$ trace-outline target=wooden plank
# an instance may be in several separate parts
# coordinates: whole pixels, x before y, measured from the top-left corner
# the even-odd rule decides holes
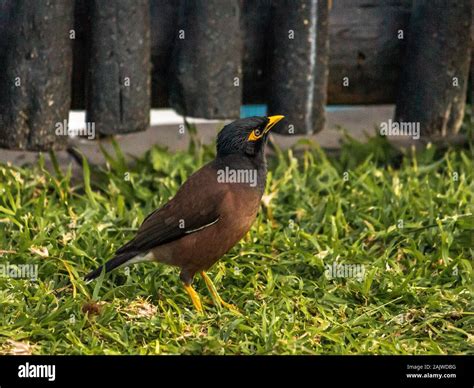
[[[328,99],[330,104],[358,104],[391,103],[395,101],[400,69],[400,59],[405,49],[405,39],[399,39],[398,34],[401,29],[405,37],[409,22],[412,0],[335,0],[330,13],[329,23],[330,41]]]
[[[68,137],[64,135],[56,136],[56,128],[67,120],[70,106],[72,55],[72,46],[69,33],[73,26],[73,0],[40,1],[9,0],[1,2],[2,14],[1,19],[0,48],[1,54],[0,63],[0,147],[28,150],[44,150],[64,148]]]
[[[150,29],[149,4],[147,0],[93,0],[89,3],[90,27],[90,56],[87,98],[87,121],[95,124],[96,131],[108,135],[146,130],[149,124],[151,73],[150,56]]]
[[[399,87],[395,117],[395,121],[400,122],[419,123],[421,135],[425,137],[437,135],[446,136],[458,132],[463,121],[471,52],[470,30],[471,26],[471,0],[460,0],[449,2],[442,0],[418,0],[414,4],[410,25],[406,55],[404,59]]]
[[[211,119],[230,118],[239,118],[242,92],[242,77],[241,62],[242,44],[239,21],[240,9],[238,0],[181,0],[180,5],[180,18],[178,35],[175,40],[173,52],[170,97],[171,106],[184,115]]]

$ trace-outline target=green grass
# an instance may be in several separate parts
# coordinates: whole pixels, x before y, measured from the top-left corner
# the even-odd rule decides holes
[[[188,175],[213,157],[213,148],[193,145],[189,151],[173,154],[156,147],[129,166],[117,147],[114,155],[107,154],[108,166],[100,169],[84,164],[84,176],[74,180],[69,172],[47,172],[43,165],[20,168],[0,164],[0,263],[38,265],[38,281],[0,277],[0,353],[27,352],[39,354],[472,354],[474,336],[471,297],[474,220],[473,158],[471,150],[451,150],[440,155],[432,146],[419,154],[398,155],[381,139],[374,139],[364,146],[350,139],[335,160],[314,145],[306,144],[307,150],[299,153],[278,151],[271,160],[264,206],[249,234],[209,271],[222,298],[238,306],[243,316],[213,307],[202,279],[195,277],[195,288],[203,296],[206,314],[198,316],[181,285],[176,268],[150,263],[119,270],[88,285],[80,279],[87,272],[111,257],[116,249],[130,238],[146,215],[169,199]],[[365,278],[327,278],[324,265],[336,263],[364,265]]]

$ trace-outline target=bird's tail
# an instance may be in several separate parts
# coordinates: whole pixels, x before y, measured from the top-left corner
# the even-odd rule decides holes
[[[102,266],[87,274],[84,279],[87,281],[90,281],[98,277],[102,272],[105,269],[106,274],[107,273],[120,266],[125,264],[129,262],[140,253],[136,251],[128,251],[116,255]]]

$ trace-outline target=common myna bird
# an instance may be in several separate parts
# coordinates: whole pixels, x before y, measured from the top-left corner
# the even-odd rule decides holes
[[[267,171],[264,151],[270,129],[285,116],[278,115],[267,117],[251,117],[237,120],[223,127],[217,138],[217,157],[190,176],[168,203],[153,212],[145,219],[134,238],[117,250],[114,257],[103,266],[86,275],[86,280],[91,280],[99,276],[103,270],[108,272],[120,266],[147,261],[155,261],[176,266],[181,269],[180,277],[197,310],[203,312],[200,298],[191,285],[195,274],[200,273],[215,301],[223,306],[233,309],[233,306],[224,302],[217,293],[212,282],[205,272],[240,240],[249,230],[256,217],[264,191]]]

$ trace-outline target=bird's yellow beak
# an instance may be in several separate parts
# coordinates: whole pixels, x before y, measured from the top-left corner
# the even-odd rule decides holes
[[[274,116],[270,116],[266,118],[268,118],[268,122],[263,131],[262,133],[259,129],[258,129],[251,132],[248,138],[248,141],[255,141],[262,138],[267,132],[281,120],[285,117],[281,115],[276,115]],[[256,131],[258,131],[258,134],[256,134]]]
[[[269,119],[268,123],[264,129],[264,134],[266,133],[274,126],[286,116],[280,115],[276,115],[274,116],[269,116],[268,119]]]

